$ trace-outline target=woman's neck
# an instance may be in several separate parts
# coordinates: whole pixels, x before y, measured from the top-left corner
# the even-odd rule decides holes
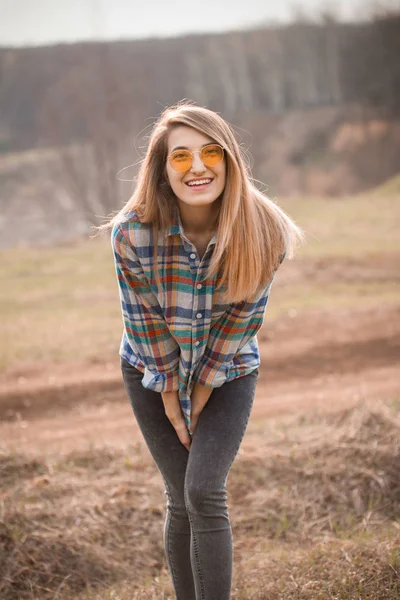
[[[195,235],[205,235],[214,233],[217,229],[217,225],[220,206],[215,201],[212,205],[201,207],[195,207],[189,206],[181,202],[178,203],[181,222],[185,233]]]

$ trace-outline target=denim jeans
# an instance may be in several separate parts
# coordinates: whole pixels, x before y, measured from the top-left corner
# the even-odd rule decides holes
[[[174,429],[165,414],[161,393],[144,388],[141,384],[143,374],[121,357],[121,366],[125,387],[137,421],[150,452],[163,478],[167,500],[166,516],[163,538],[168,568],[170,572],[177,600],[230,600],[233,558],[232,535],[227,505],[226,483],[229,470],[236,456],[245,432],[253,404],[258,374],[258,369],[245,376],[226,383],[213,390],[207,403],[200,415],[189,452],[180,442]]]

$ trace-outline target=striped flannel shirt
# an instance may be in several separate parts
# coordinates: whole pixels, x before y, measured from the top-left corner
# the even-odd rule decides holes
[[[216,291],[217,277],[204,279],[216,242],[217,234],[211,239],[201,261],[193,243],[185,235],[177,208],[174,223],[164,234],[160,231],[157,265],[164,294],[160,294],[154,275],[153,252],[153,225],[140,223],[135,212],[128,213],[112,230],[112,244],[124,325],[119,355],[143,373],[142,386],[158,392],[178,391],[180,403],[186,423],[190,425],[191,395],[195,382],[207,387],[216,388],[231,380],[248,375],[260,365],[259,347],[256,334],[262,324],[273,277],[251,302],[224,303],[220,297],[221,290]]]

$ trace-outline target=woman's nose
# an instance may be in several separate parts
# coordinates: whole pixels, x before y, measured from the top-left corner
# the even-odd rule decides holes
[[[206,167],[202,161],[200,157],[200,153],[196,152],[195,151],[192,155],[192,162],[191,171],[194,172],[204,172],[206,169]]]

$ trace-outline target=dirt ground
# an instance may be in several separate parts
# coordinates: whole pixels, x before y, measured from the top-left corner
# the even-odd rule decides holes
[[[398,280],[398,254],[327,260],[313,257],[285,264],[270,303],[281,308],[279,317],[271,305],[258,336],[261,356],[260,375],[251,419],[229,479],[229,495],[235,543],[236,564],[232,600],[365,599],[396,600],[400,590],[398,444],[400,420],[389,413],[391,405],[398,412],[400,397],[400,308],[395,287]],[[165,503],[161,478],[140,434],[124,389],[117,354],[73,361],[25,363],[16,359],[0,376],[0,569],[7,575],[0,579],[0,596],[8,600],[38,599],[85,600],[172,599],[173,593],[160,540]],[[385,404],[389,411],[372,412]],[[338,281],[344,286],[338,290],[331,286]]]
[[[279,415],[292,415],[303,412],[318,414],[339,410],[367,401],[397,399],[400,393],[399,360],[400,352],[400,306],[373,303],[360,308],[311,309],[298,315],[294,310],[272,322],[267,319],[258,335],[262,360],[254,408],[242,448],[244,452],[262,453],[262,422]],[[0,386],[0,439],[2,448],[27,453],[68,452],[72,450],[109,446],[120,449],[130,443],[143,443],[124,390],[117,356],[113,361],[105,364],[83,363],[43,366],[29,369],[8,371]]]

